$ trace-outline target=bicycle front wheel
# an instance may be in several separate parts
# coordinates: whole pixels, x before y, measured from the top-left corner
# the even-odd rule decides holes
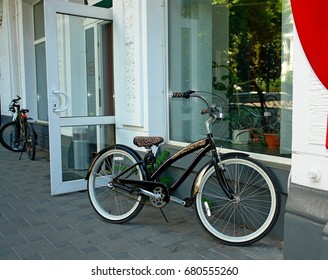
[[[205,173],[196,197],[196,208],[199,219],[208,232],[225,244],[239,246],[251,244],[258,241],[268,234],[274,225],[278,217],[280,208],[280,198],[274,177],[267,168],[252,158],[230,155],[223,158],[222,162],[225,167],[224,177],[234,192],[235,198],[231,201],[224,193],[218,182],[214,166]]]
[[[35,159],[36,151],[36,142],[35,135],[33,127],[31,123],[26,123],[26,135],[25,139],[26,151],[28,156],[30,160],[34,160]]]
[[[4,125],[0,130],[0,141],[3,146],[7,149],[11,151],[18,152],[22,152],[24,149],[24,144],[22,140],[21,133],[20,129],[15,121],[13,121]]]
[[[123,223],[128,221],[135,217],[141,210],[144,205],[144,197],[138,193],[129,192],[115,186],[113,179],[115,177],[123,172],[129,170],[120,177],[120,179],[143,180],[143,176],[139,165],[137,165],[137,159],[134,155],[123,149],[119,148],[112,148],[100,155],[91,168],[88,180],[88,191],[90,202],[97,213],[106,220],[113,223]]]

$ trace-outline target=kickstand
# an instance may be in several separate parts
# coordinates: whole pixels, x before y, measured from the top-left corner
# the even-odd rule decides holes
[[[22,158],[23,153],[26,147],[26,143],[24,143],[23,148],[20,154],[19,160],[23,159]]]
[[[162,209],[161,207],[160,210],[166,222],[169,222],[165,215],[163,210]]]

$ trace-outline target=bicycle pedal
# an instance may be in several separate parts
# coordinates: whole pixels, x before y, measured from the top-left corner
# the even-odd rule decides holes
[[[187,207],[191,207],[193,204],[193,199],[189,197],[186,198],[182,200],[186,201],[185,202],[185,205],[183,206]]]

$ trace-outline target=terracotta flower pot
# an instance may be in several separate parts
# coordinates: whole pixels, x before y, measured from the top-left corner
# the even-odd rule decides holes
[[[265,133],[265,137],[267,145],[269,149],[275,150],[279,149],[280,145],[280,139],[278,134],[275,134]]]

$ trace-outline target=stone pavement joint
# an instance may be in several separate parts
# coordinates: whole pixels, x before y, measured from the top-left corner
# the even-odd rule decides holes
[[[83,260],[87,259],[102,260],[145,260],[150,259],[175,260],[278,260],[283,259],[283,244],[281,240],[275,240],[268,237],[253,245],[246,247],[234,247],[223,245],[210,236],[203,228],[199,221],[193,208],[185,208],[171,202],[163,209],[169,221],[165,221],[159,210],[146,205],[139,215],[129,223],[116,225],[108,223],[99,217],[90,204],[86,191],[78,192],[56,196],[50,196],[50,164],[39,150],[35,161],[30,161],[25,154],[19,161],[19,154],[6,150],[0,145],[0,259],[5,260],[55,260]]]

